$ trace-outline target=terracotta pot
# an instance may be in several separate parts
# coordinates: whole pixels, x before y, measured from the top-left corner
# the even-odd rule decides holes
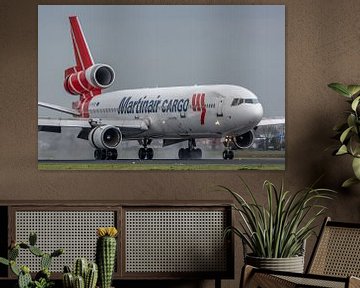
[[[269,258],[257,257],[249,255],[246,255],[245,259],[245,263],[252,266],[260,268],[273,270],[277,271],[281,271],[294,272],[303,273],[304,271],[304,256],[298,256],[286,258]]]

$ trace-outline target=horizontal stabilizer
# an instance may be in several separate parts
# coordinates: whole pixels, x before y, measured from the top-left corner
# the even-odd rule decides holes
[[[73,109],[72,109],[57,105],[43,102],[38,102],[38,106],[41,107],[53,110],[64,113],[69,114],[75,116],[80,116],[80,113],[77,111]]]

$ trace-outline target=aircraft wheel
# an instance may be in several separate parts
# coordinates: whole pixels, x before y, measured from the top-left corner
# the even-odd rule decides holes
[[[138,154],[140,160],[144,160],[146,157],[146,153],[147,155],[145,148],[140,148]]]
[[[179,159],[184,159],[185,157],[185,155],[186,153],[184,148],[180,148],[182,149],[179,149],[178,155]]]
[[[115,149],[114,148],[113,155],[113,160],[117,160],[118,154],[117,150]]]
[[[101,160],[102,158],[102,153],[101,149],[96,149],[94,152],[94,156],[95,160]]]
[[[232,160],[234,157],[234,153],[231,149],[229,152],[228,150],[228,159]]]
[[[146,158],[149,160],[153,159],[154,153],[153,149],[152,148],[148,148],[147,150],[146,148]]]
[[[109,160],[116,160],[118,155],[117,150],[115,149],[110,149],[106,150],[106,159]]]
[[[224,160],[228,159],[228,150],[224,150],[223,153],[223,159],[226,159]]]
[[[191,158],[197,159],[201,159],[202,157],[202,150],[198,148],[196,150],[195,148],[192,152],[192,156]]]
[[[97,160],[106,160],[107,158],[107,153],[105,149],[98,149],[94,150],[94,159]]]
[[[192,150],[191,150],[188,148],[185,149],[184,159],[191,159],[192,157]]]

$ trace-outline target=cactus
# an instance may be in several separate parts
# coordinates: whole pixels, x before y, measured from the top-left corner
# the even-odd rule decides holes
[[[49,280],[51,274],[49,270],[47,269],[49,268],[45,268],[41,270],[35,275],[35,280],[39,281],[40,280],[43,278],[44,279]]]
[[[19,244],[19,247],[23,249],[29,249],[30,245],[27,244],[22,242],[22,243]]]
[[[63,273],[71,273],[71,268],[69,266],[65,265],[63,269]]]
[[[79,258],[75,261],[74,272],[75,276],[80,276],[84,279],[85,279],[86,273],[88,267],[88,263],[86,258]]]
[[[64,288],[79,288],[75,284],[75,280],[77,285],[84,288],[95,288],[96,286],[98,275],[98,269],[96,263],[91,263],[87,264],[88,263],[87,259],[83,258],[77,258],[74,264],[74,271],[72,274],[69,266],[64,266],[63,280],[63,284]],[[81,282],[80,277],[82,280]]]
[[[99,283],[101,288],[110,288],[112,279],[112,276],[114,269],[116,254],[116,239],[117,231],[115,227],[109,227],[105,228],[98,228],[97,233],[99,237],[97,240],[96,251],[96,259],[99,271]]]
[[[52,258],[50,254],[46,253],[45,252],[41,258],[41,264],[40,262],[41,269],[47,268],[48,269],[49,269],[52,261]]]
[[[27,266],[23,266],[21,269],[18,280],[18,284],[19,288],[28,288],[31,283],[32,283],[32,279],[30,274],[30,270]]]
[[[66,288],[73,288],[74,286],[74,277],[72,273],[68,272],[66,273],[64,273],[62,278],[63,282],[63,287]]]
[[[98,267],[96,263],[89,263],[88,268],[86,273],[85,282],[85,288],[95,288],[96,286],[97,281],[98,277]]]
[[[9,262],[10,266],[10,267],[13,273],[17,276],[19,276],[19,275],[21,271],[19,267],[17,266],[15,261],[13,260],[12,260]]]
[[[55,251],[51,253],[51,257],[57,257],[64,253],[64,250],[62,249],[59,249],[55,250]]]
[[[85,285],[84,280],[82,276],[77,275],[77,276],[74,277],[73,287],[76,288],[85,288]]]
[[[31,232],[29,236],[29,243],[31,246],[35,246],[37,241],[37,237],[36,233],[32,232]]]
[[[0,263],[8,266],[10,263],[8,259],[1,257],[0,258]]]
[[[39,287],[50,287],[54,283],[50,281],[50,273],[49,268],[53,257],[59,256],[63,253],[63,249],[59,249],[50,254],[45,253],[35,246],[37,237],[35,233],[30,233],[29,240],[29,244],[23,242],[17,243],[15,241],[11,241],[8,253],[8,259],[0,257],[0,263],[6,265],[10,266],[12,271],[18,278],[18,284],[19,288]],[[41,257],[41,271],[38,272],[35,277],[35,281],[32,280],[29,267],[25,266],[19,267],[16,262],[20,249],[28,250],[29,252],[38,257]]]
[[[8,251],[8,254],[9,260],[13,260],[15,261],[19,254],[19,246],[16,245],[16,246]]]
[[[35,246],[29,246],[29,248],[28,248],[31,253],[36,256],[41,257],[42,257],[44,253],[37,247]]]

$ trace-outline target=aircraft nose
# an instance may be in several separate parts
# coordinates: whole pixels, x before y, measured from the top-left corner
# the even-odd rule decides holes
[[[259,102],[254,108],[254,118],[259,122],[261,121],[263,116],[263,111],[264,113],[262,105]]]
[[[250,126],[254,127],[258,125],[258,123],[262,120],[263,114],[263,108],[261,104],[259,103],[258,103],[254,105],[253,106],[251,110],[250,117],[251,121],[249,122]]]

